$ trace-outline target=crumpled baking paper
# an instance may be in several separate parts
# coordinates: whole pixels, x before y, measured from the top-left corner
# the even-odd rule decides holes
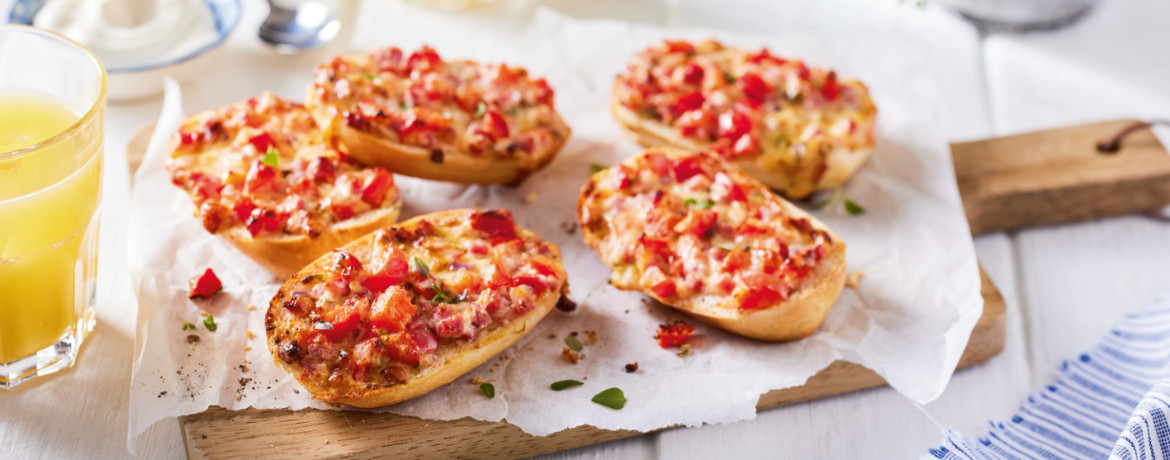
[[[405,199],[404,218],[448,208],[510,208],[520,224],[561,246],[577,310],[569,314],[555,310],[518,344],[463,377],[420,398],[380,410],[442,421],[466,417],[491,421],[504,419],[531,434],[545,435],[580,425],[646,431],[669,426],[726,423],[753,418],[758,397],[769,390],[797,386],[839,358],[872,368],[908,399],[922,404],[937,398],[946,386],[982,310],[977,262],[957,189],[948,148],[941,134],[935,87],[921,56],[909,41],[886,37],[846,37],[768,38],[690,30],[672,30],[604,21],[579,22],[541,11],[521,47],[479,36],[462,56],[439,46],[441,54],[520,64],[547,78],[556,92],[557,106],[573,129],[573,137],[555,161],[518,188],[469,186],[395,177]],[[621,292],[606,283],[608,271],[573,228],[577,195],[593,164],[612,165],[640,149],[621,134],[606,107],[614,76],[635,52],[666,37],[715,38],[744,47],[767,46],[780,56],[796,56],[865,81],[879,107],[878,146],[873,157],[845,187],[845,194],[865,207],[864,216],[849,216],[839,210],[815,212],[848,243],[848,269],[865,274],[857,288],[845,290],[818,332],[804,340],[781,344],[755,342],[698,323],[690,357],[659,348],[653,339],[657,325],[686,317],[633,292]],[[172,85],[151,146],[134,182],[130,231],[134,282],[140,306],[130,412],[131,440],[157,421],[219,406],[230,409],[320,408],[291,376],[274,366],[264,340],[263,314],[280,281],[201,227],[186,196],[170,183],[163,168],[166,139],[183,116],[177,88]],[[185,298],[188,280],[209,266],[224,280],[225,291],[208,302],[196,303]],[[584,359],[574,366],[561,357],[564,337],[574,331],[586,343],[591,330],[598,340],[585,346]],[[590,402],[593,395],[612,386],[623,390],[629,402],[618,411]],[[496,395],[488,400],[470,380],[477,375],[494,384]],[[560,392],[550,391],[549,383],[566,379],[583,380],[583,386]],[[212,314],[219,329],[207,332],[200,311]],[[625,364],[636,362],[637,372],[625,373]]]

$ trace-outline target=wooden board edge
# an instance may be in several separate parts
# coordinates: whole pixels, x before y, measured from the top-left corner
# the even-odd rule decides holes
[[[505,422],[486,422],[466,418],[450,421],[435,421],[391,414],[349,411],[228,410],[216,407],[199,414],[180,417],[180,425],[188,459],[220,459],[270,457],[293,458],[349,458],[488,457],[526,457],[606,442],[642,434],[636,431],[605,430],[590,426],[575,427],[546,437],[532,436]],[[883,385],[885,381],[873,371],[853,363],[838,361],[814,375],[803,386],[769,392],[760,396],[757,411]],[[1006,302],[980,266],[984,309],[958,365],[961,369],[984,362],[1002,352],[1006,331]],[[384,433],[388,436],[369,437],[368,432]],[[304,439],[324,440],[304,446]],[[253,431],[242,427],[263,427]]]

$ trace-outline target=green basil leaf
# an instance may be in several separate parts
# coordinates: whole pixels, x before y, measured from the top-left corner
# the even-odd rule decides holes
[[[592,398],[592,401],[598,404],[617,410],[623,409],[627,401],[621,389],[614,387],[605,390],[599,393]]]
[[[574,351],[579,352],[583,351],[583,346],[580,341],[576,337],[572,335],[568,335],[565,339],[565,343],[568,347]]]
[[[483,117],[486,112],[486,104],[481,101],[477,103],[476,110],[473,116],[474,119],[479,119]]]
[[[213,315],[209,314],[203,321],[203,323],[207,330],[212,332],[216,331],[218,326],[215,322]]]
[[[550,388],[554,391],[561,391],[566,389],[575,387],[583,385],[583,382],[575,380],[564,380],[555,382],[550,385]]]
[[[844,200],[844,206],[847,213],[854,216],[864,214],[865,212],[865,208],[850,199],[846,198]]]
[[[592,163],[590,166],[591,173],[597,173],[607,169],[607,167],[603,165],[596,163]]]
[[[485,382],[480,384],[479,387],[482,393],[489,399],[494,398],[495,394],[495,389],[493,384]]]
[[[191,323],[185,322],[184,323],[182,327],[182,330],[186,331],[187,330],[194,330],[196,329],[196,325]]]

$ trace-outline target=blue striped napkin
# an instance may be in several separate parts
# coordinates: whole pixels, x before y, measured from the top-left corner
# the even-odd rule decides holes
[[[1050,459],[1106,458],[1127,460],[1166,459],[1170,457],[1170,293],[1160,298],[1149,308],[1141,312],[1127,315],[1123,323],[1108,334],[1092,349],[1063,364],[1057,381],[1031,396],[1010,421],[992,422],[988,435],[972,440],[950,429],[941,446],[931,449],[925,457],[949,460],[1038,458]]]

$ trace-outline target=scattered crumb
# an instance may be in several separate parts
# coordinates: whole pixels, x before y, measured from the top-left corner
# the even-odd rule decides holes
[[[326,445],[330,444],[330,440],[326,440],[325,443]]]
[[[201,435],[201,439],[207,439],[207,435],[206,434],[202,434],[204,435]]]
[[[549,339],[555,339],[557,337],[555,333],[550,333],[548,336]]]
[[[494,368],[489,369],[490,374],[491,373],[495,373],[496,372],[496,368],[492,367]]]
[[[485,382],[485,379],[481,376],[474,376],[470,381],[471,384],[475,384],[477,385]]]
[[[629,363],[625,365],[624,370],[625,368],[625,372],[630,373],[636,372],[638,369],[638,362],[632,362],[634,363]]]
[[[598,341],[598,336],[596,331],[586,331],[586,339],[584,343],[586,345],[592,345]]]
[[[524,195],[523,199],[525,203],[529,203],[529,204],[533,203],[537,200],[538,196],[536,192],[533,191],[528,193]]]
[[[577,365],[579,361],[579,354],[567,346],[563,346],[562,355],[564,359],[574,365]]]
[[[294,394],[298,394],[300,393],[299,389],[293,389]]]
[[[254,333],[250,331],[246,331],[246,336],[249,340],[250,339],[254,338]]]
[[[626,314],[627,314],[631,311],[628,309],[627,309],[623,312]]]
[[[182,371],[180,370],[176,370],[176,374],[178,375],[182,375]]]
[[[168,392],[166,391],[162,391],[158,394],[158,398],[160,398],[166,395],[167,395]]]
[[[575,234],[578,228],[578,223],[569,221],[561,221],[560,228],[568,234],[571,235]]]
[[[191,334],[187,336],[187,342],[190,343],[197,343],[201,340],[200,339],[199,335]]]
[[[676,354],[681,358],[689,357],[692,353],[690,343],[683,343],[679,348],[680,351]]]
[[[245,346],[244,349],[245,352],[250,351],[251,351],[252,348],[249,346]]]
[[[849,288],[857,288],[859,285],[863,276],[863,272],[857,271],[847,273],[845,281],[845,286]]]
[[[203,317],[207,317],[209,313],[206,311],[200,311],[200,316]]]
[[[534,351],[534,347],[530,346],[526,348],[530,351]]]
[[[500,355],[498,359],[500,363],[502,363],[512,358],[510,357],[512,356],[504,354],[506,355]]]
[[[246,364],[241,364],[237,367],[239,368],[241,372],[248,372],[249,369],[248,368]]]
[[[253,311],[255,308],[255,306],[251,304],[250,304],[245,308],[249,311]]]
[[[568,334],[574,337],[576,337],[580,334],[576,331],[573,331]]]

